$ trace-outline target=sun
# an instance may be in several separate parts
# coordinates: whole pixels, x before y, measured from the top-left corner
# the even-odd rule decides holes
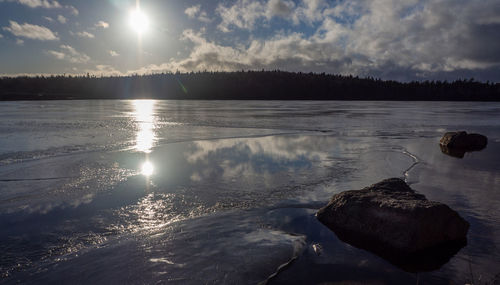
[[[149,27],[149,19],[147,15],[139,8],[130,11],[129,20],[129,24],[132,29],[138,34],[141,35],[147,31]]]

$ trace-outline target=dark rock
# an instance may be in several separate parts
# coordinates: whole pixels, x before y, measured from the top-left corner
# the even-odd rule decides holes
[[[459,149],[451,148],[451,149],[447,147],[440,144],[441,151],[445,154],[451,156],[458,158],[464,158],[465,154],[467,151],[463,149]]]
[[[485,148],[488,142],[487,137],[479,134],[468,134],[464,131],[457,132],[448,132],[444,134],[440,141],[440,145],[448,149],[453,149],[457,150],[470,151],[481,150]]]
[[[424,195],[418,194],[399,178],[391,178],[360,190],[347,191],[334,195],[328,205],[318,211],[316,215],[321,222],[337,234],[340,239],[355,246],[372,251],[408,271],[422,271],[435,270],[445,263],[462,247],[466,244],[466,237],[469,226],[467,222],[445,204],[427,200]]]
[[[455,157],[459,158],[463,158],[466,152],[474,151],[478,151],[484,149],[487,144],[487,137],[479,134],[468,134],[464,131],[460,131],[458,132],[448,132],[444,134],[440,141],[440,145],[441,151],[445,154]]]

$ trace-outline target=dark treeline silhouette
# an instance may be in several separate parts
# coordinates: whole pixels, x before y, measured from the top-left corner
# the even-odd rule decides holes
[[[500,83],[483,83],[470,79],[451,82],[441,81],[417,81],[404,83],[395,81],[326,74],[274,71],[241,71],[239,72],[214,72],[170,73],[113,77],[79,76],[68,76],[8,77],[0,78],[0,100],[42,100],[65,99],[127,99],[140,98],[163,99],[213,99],[298,100],[422,100],[431,101],[435,100],[448,101],[500,101]]]

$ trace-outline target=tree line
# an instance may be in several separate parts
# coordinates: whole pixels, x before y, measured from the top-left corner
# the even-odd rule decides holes
[[[451,82],[443,81],[423,81],[401,82],[377,79],[370,77],[365,78],[321,73],[286,72],[277,70],[273,71],[204,72],[178,73],[167,73],[143,75],[97,77],[89,74],[83,76],[48,76],[26,77],[0,77],[0,100],[46,100],[69,99],[178,99],[261,100],[395,100],[442,101],[500,101],[500,83],[480,82],[470,79],[462,79]]]

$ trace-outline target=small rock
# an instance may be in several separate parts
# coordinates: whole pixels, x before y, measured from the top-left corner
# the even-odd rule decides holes
[[[468,134],[464,131],[460,131],[456,132],[448,132],[444,134],[440,141],[440,145],[448,149],[457,149],[466,151],[470,151],[481,150],[485,148],[488,142],[487,137],[479,134]]]
[[[318,243],[316,243],[312,245],[312,247],[315,253],[319,256],[321,255],[323,250],[322,246]]]

